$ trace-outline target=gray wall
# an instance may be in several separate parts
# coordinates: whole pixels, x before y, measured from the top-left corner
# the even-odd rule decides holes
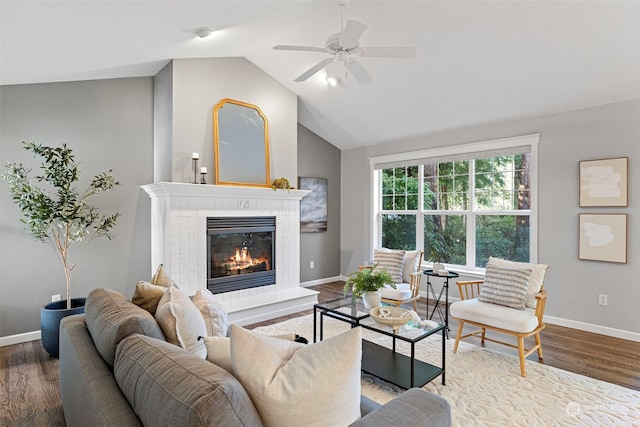
[[[637,314],[637,303],[640,299],[640,263],[637,255],[640,248],[638,234],[638,208],[640,204],[640,186],[636,186],[640,156],[640,100],[629,101],[593,108],[469,128],[371,147],[342,152],[342,192],[341,197],[342,223],[341,246],[342,252],[341,271],[345,273],[353,270],[358,264],[369,258],[370,200],[369,157],[537,133],[542,134],[539,149],[539,194],[538,261],[550,265],[544,286],[549,292],[546,314],[559,319],[566,319],[577,325],[584,323],[636,333],[640,332],[640,318]],[[578,162],[581,160],[629,156],[629,208],[578,208]],[[578,213],[628,213],[628,264],[620,264],[578,260]],[[608,294],[608,307],[598,306],[598,293]]]
[[[341,181],[340,164],[341,151],[302,125],[298,125],[298,176],[317,178],[326,178],[328,182],[328,206],[327,231],[318,233],[301,233],[300,246],[300,279],[301,283],[332,278],[340,275],[340,185]],[[314,262],[314,269],[310,269],[310,261]],[[290,182],[294,186],[298,187],[294,182]]]
[[[154,87],[154,103],[153,124],[154,132],[153,136],[154,140],[153,151],[154,155],[153,160],[153,182],[169,182],[173,179],[171,173],[173,160],[172,151],[173,129],[173,60],[161,70],[154,77],[153,83]]]
[[[267,118],[270,141],[270,149],[271,179],[285,177],[291,182],[295,182],[297,175],[296,155],[297,151],[297,96],[244,58],[214,58],[210,59],[175,59],[172,63],[172,95],[170,99],[172,103],[172,159],[171,182],[193,182],[191,152],[200,152],[199,166],[205,166],[210,172],[207,177],[207,182],[214,183],[213,107],[223,98],[230,98],[258,106]]]
[[[0,163],[22,162],[35,170],[39,164],[22,148],[22,140],[51,144],[67,143],[81,164],[81,178],[85,183],[95,174],[111,168],[121,185],[109,193],[98,195],[94,201],[102,212],[121,212],[113,240],[96,240],[88,247],[73,273],[72,284],[72,297],[86,296],[92,288],[107,286],[130,296],[133,292],[136,281],[150,278],[150,199],[138,186],[152,182],[152,151],[153,95],[152,78],[127,79],[7,86],[0,87]],[[0,337],[40,330],[39,308],[50,301],[53,294],[65,294],[64,274],[51,248],[22,234],[19,210],[11,200],[5,183],[0,183]]]

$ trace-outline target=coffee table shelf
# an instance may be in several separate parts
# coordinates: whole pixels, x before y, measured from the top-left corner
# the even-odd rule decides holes
[[[378,323],[372,318],[360,303],[354,304],[350,298],[343,298],[319,303],[314,306],[314,343],[317,336],[317,315],[320,314],[319,338],[323,340],[323,323],[325,316],[347,323],[354,327],[360,326],[368,330],[390,337],[392,342],[392,347],[388,348],[363,339],[362,344],[362,370],[391,383],[406,389],[414,387],[421,387],[441,375],[442,384],[445,385],[445,324],[441,323],[432,328],[425,327],[407,328],[402,328],[396,331],[389,327]],[[415,346],[419,341],[438,333],[442,334],[441,353],[441,367],[435,366],[415,358]],[[396,341],[402,341],[410,344],[410,356],[396,352]]]
[[[363,348],[362,371],[366,372],[400,387],[407,389],[414,387],[421,387],[445,372],[441,368],[421,361],[414,358],[413,363],[414,364],[413,381],[411,381],[411,369],[412,359],[400,353],[394,352],[390,349],[371,342],[366,340],[362,340]]]

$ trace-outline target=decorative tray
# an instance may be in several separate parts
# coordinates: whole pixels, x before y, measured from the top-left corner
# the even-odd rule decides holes
[[[372,318],[378,323],[390,326],[395,330],[397,330],[407,323],[412,320],[412,317],[409,310],[399,307],[386,306],[382,307],[375,307],[371,309],[369,313]]]

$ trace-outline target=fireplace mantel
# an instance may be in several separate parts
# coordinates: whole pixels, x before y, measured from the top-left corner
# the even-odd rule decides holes
[[[288,200],[300,200],[310,192],[309,190],[274,190],[270,188],[214,185],[165,182],[161,182],[141,186],[148,193],[150,197],[204,197],[239,198],[243,197],[250,198]]]
[[[228,312],[232,321],[241,324],[252,323],[311,308],[317,300],[317,292],[300,287],[300,239],[299,210],[300,200],[311,191],[305,190],[274,190],[270,188],[227,186],[165,182],[161,182],[141,186],[151,198],[151,248],[152,268],[162,263],[166,270],[181,289],[192,295],[199,289],[206,289],[206,221],[208,217],[257,216],[274,216],[276,220],[276,283],[273,285],[218,294],[218,298]]]

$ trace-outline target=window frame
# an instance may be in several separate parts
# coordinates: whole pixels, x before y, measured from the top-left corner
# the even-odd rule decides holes
[[[447,157],[463,156],[472,161],[475,154],[488,151],[497,151],[513,149],[520,147],[528,147],[530,155],[530,167],[529,171],[530,189],[530,209],[525,211],[519,210],[476,210],[474,205],[475,201],[475,174],[470,175],[469,209],[464,211],[445,211],[439,210],[425,211],[423,206],[419,206],[418,210],[393,211],[397,214],[416,215],[416,242],[417,248],[424,248],[424,225],[423,218],[426,212],[433,215],[460,214],[467,216],[467,247],[466,266],[452,266],[451,270],[463,273],[469,273],[484,274],[485,268],[475,267],[475,244],[476,218],[480,215],[515,215],[528,212],[530,230],[529,247],[530,263],[537,263],[538,253],[537,229],[538,225],[538,146],[540,139],[540,133],[522,136],[478,142],[396,154],[370,157],[370,185],[371,191],[370,204],[370,248],[380,248],[382,240],[382,178],[381,169],[414,165],[418,159],[422,165],[432,159]],[[423,201],[424,191],[424,179],[423,174],[419,174],[419,200]]]

